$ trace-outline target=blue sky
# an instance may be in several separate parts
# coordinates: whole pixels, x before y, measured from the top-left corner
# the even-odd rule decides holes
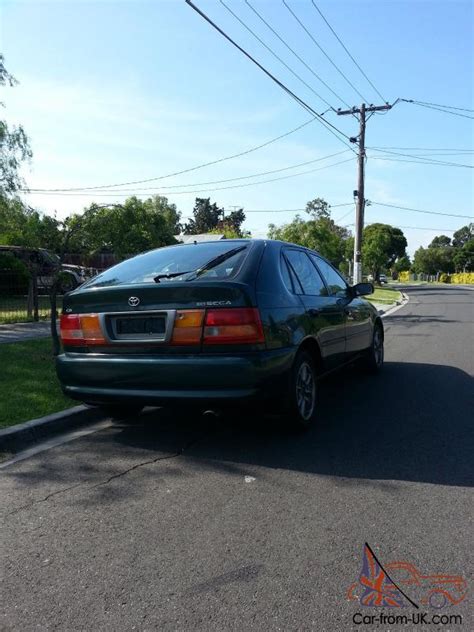
[[[35,158],[24,173],[30,188],[88,187],[151,178],[243,151],[279,135],[310,119],[309,115],[218,34],[182,0],[53,2],[2,0],[0,45],[8,68],[21,82],[19,87],[2,91],[8,120],[22,123],[30,137]],[[470,1],[318,1],[319,7],[382,95],[390,102],[400,97],[473,109],[473,9]],[[290,221],[296,213],[255,213],[251,210],[303,208],[307,200],[320,196],[335,205],[351,202],[356,180],[355,160],[306,175],[263,184],[222,190],[215,189],[251,181],[201,186],[197,183],[240,177],[282,168],[343,151],[346,147],[316,121],[297,132],[259,151],[187,174],[115,192],[57,195],[29,194],[26,199],[40,209],[63,216],[80,210],[94,200],[102,203],[122,200],[132,188],[157,187],[187,216],[191,214],[195,196],[210,197],[223,207],[242,206],[248,211],[246,225],[257,237],[265,235],[268,224]],[[382,203],[473,216],[472,169],[376,160],[377,152],[368,151],[366,198]],[[402,102],[386,115],[372,116],[367,127],[367,146],[473,149],[473,121]],[[326,83],[351,106],[362,100],[302,30],[280,0],[250,0],[252,4]],[[196,0],[196,4],[299,96],[321,113],[328,107],[274,58],[218,1]],[[358,71],[308,0],[287,0],[290,5],[322,47],[369,102],[380,103],[380,98]],[[334,108],[342,103],[318,81],[258,19],[243,0],[226,0],[226,4]],[[366,222],[381,221],[402,226],[455,230],[469,220],[410,212],[374,205],[367,209]],[[420,245],[427,245],[438,231],[405,228],[411,254]],[[332,164],[352,157],[349,152],[313,165],[251,180],[256,182]],[[357,120],[328,113],[325,117],[349,136],[357,133]],[[333,218],[343,224],[353,222],[350,206],[333,209]],[[473,165],[472,154],[442,156],[438,159]],[[201,193],[177,193],[177,185],[197,184],[183,189]]]

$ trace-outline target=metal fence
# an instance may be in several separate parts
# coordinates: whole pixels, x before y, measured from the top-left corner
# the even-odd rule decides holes
[[[50,306],[50,299],[47,288],[43,287],[35,279],[26,277],[26,276],[9,270],[5,271],[0,271],[0,324],[36,321],[50,318],[51,311]],[[60,309],[62,301],[62,297],[58,296],[58,309]]]

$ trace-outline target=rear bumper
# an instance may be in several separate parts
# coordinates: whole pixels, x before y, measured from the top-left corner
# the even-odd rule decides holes
[[[210,402],[224,403],[281,397],[285,392],[295,351],[291,349],[278,350],[234,355],[216,354],[212,355],[158,356],[149,357],[137,356],[112,356],[101,354],[64,353],[56,359],[56,368],[64,393],[71,398],[92,403],[131,402],[153,405],[169,403]]]

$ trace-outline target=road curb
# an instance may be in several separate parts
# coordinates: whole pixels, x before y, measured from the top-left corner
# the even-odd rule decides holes
[[[402,295],[402,303],[395,306],[386,311],[381,314],[381,318],[385,318],[386,316],[391,315],[403,307],[409,302],[409,298],[408,295],[403,292],[399,291]]]
[[[1,430],[0,431],[0,452],[8,452],[15,453],[54,435],[62,431],[71,430],[97,421],[103,419],[104,415],[97,409],[87,407],[83,405],[79,405],[71,408]]]

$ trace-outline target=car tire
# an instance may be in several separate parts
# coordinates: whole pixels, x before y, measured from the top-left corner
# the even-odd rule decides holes
[[[373,332],[372,343],[363,359],[362,366],[368,373],[375,374],[379,373],[383,367],[384,359],[384,338],[382,326],[378,323],[376,323]]]
[[[292,369],[290,379],[289,395],[287,399],[287,411],[285,416],[292,429],[298,431],[306,431],[314,424],[318,416],[317,395],[317,374],[314,361],[311,355],[305,351],[299,351],[296,357]]]

